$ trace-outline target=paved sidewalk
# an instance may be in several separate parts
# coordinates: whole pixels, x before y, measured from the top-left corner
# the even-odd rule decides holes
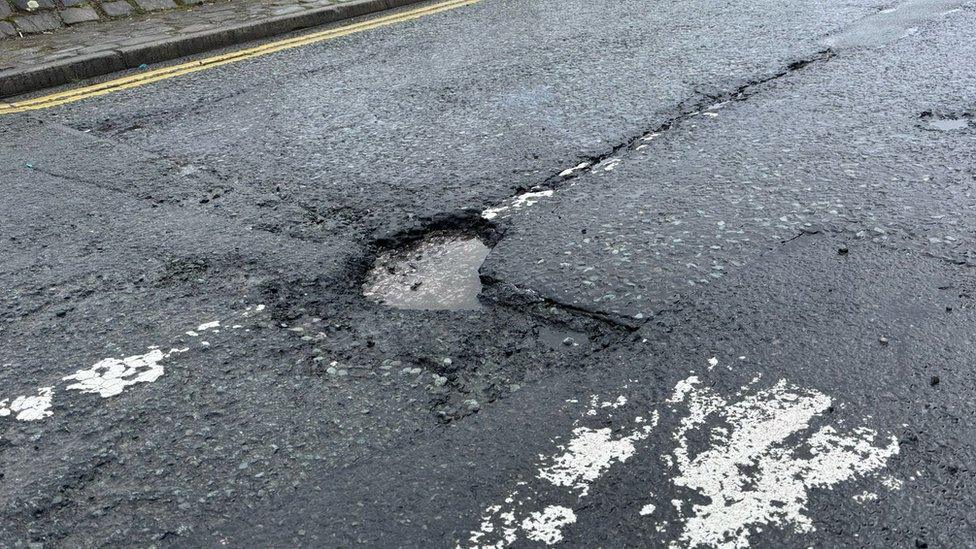
[[[227,46],[376,12],[418,2],[412,0],[223,0],[216,3],[138,16],[133,18],[81,24],[49,34],[37,34],[0,41],[0,99],[100,75]]]

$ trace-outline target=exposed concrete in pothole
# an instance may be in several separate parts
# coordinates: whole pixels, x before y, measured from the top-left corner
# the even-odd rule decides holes
[[[480,238],[471,235],[440,232],[434,233],[404,249],[386,251],[379,254],[363,286],[363,295],[375,301],[395,308],[418,310],[472,310],[481,308],[478,298],[481,288],[481,283],[478,271],[490,250]]]

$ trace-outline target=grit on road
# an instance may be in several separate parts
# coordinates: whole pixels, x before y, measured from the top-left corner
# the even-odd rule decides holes
[[[976,374],[973,370],[976,281],[976,5],[970,0],[682,2],[485,0],[237,60],[48,108],[0,116],[0,281],[0,546],[523,547],[967,546],[976,542]]]

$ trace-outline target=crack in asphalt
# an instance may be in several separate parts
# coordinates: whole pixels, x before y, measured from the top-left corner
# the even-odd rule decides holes
[[[569,182],[604,165],[611,160],[622,157],[624,153],[635,150],[645,141],[677,128],[681,124],[719,105],[746,100],[760,91],[756,88],[790,75],[811,65],[828,61],[836,55],[830,48],[816,52],[811,56],[790,62],[781,70],[766,76],[748,81],[725,93],[712,94],[702,93],[696,98],[689,98],[679,104],[677,114],[649,129],[625,138],[603,154],[580,157],[576,159],[577,165],[550,176],[541,183],[520,191],[510,196],[507,200],[527,193],[548,190],[557,191],[567,186]]]
[[[679,107],[680,113],[650,129],[626,138],[612,147],[604,154],[578,158],[579,163],[574,167],[566,169],[545,179],[542,183],[516,193],[492,207],[483,211],[481,217],[489,221],[494,238],[488,245],[491,249],[502,239],[509,223],[494,220],[496,214],[485,218],[484,211],[504,212],[504,204],[521,196],[542,191],[557,191],[572,185],[574,180],[616,160],[621,161],[625,155],[642,147],[642,143],[665,135],[687,121],[727,103],[744,101],[760,92],[758,88],[815,64],[826,62],[836,55],[829,48],[817,52],[811,56],[790,62],[785,68],[770,75],[745,82],[727,93],[713,94],[703,94],[692,102],[690,107]],[[671,307],[658,311],[645,319],[636,319],[584,306],[568,304],[553,298],[537,296],[534,292],[493,277],[482,275],[482,282],[486,287],[506,285],[510,290],[508,300],[515,294],[522,294],[521,298],[560,308],[570,313],[583,315],[629,331],[637,330],[657,315],[672,311]],[[785,243],[802,235],[808,231],[800,231],[797,235],[781,243]],[[517,309],[525,304],[510,303],[510,308]],[[424,231],[415,232],[416,239],[422,237]],[[688,104],[688,99],[681,104]]]

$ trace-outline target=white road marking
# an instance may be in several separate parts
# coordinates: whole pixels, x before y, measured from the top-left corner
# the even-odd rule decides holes
[[[634,442],[641,440],[650,433],[652,426],[648,425],[627,436],[615,439],[610,428],[595,429],[584,427],[574,429],[572,438],[565,448],[566,452],[552,459],[552,464],[539,470],[538,478],[545,479],[554,485],[570,488],[577,491],[580,497],[584,497],[588,494],[590,484],[602,476],[614,463],[627,461],[635,452]]]
[[[522,522],[522,528],[526,533],[528,539],[542,542],[550,546],[563,540],[562,530],[563,527],[576,521],[576,516],[572,509],[556,505],[552,505],[539,512],[534,512]]]
[[[64,390],[76,390],[84,393],[97,394],[104,398],[118,395],[131,385],[153,382],[160,378],[165,372],[162,361],[176,354],[187,352],[189,348],[173,348],[165,353],[158,348],[152,346],[147,353],[123,358],[106,358],[97,362],[88,369],[82,369],[63,377],[60,381],[71,381],[75,382],[65,386]],[[51,416],[55,386],[37,388],[37,395],[24,395],[16,397],[11,403],[9,397],[0,401],[0,417],[14,416],[14,419],[22,421],[37,421]],[[197,330],[218,333],[222,321],[218,320],[199,325]],[[242,313],[234,316],[247,317],[265,310],[265,304],[247,307]],[[191,330],[184,333],[192,337],[199,336],[197,332]],[[201,343],[208,347],[208,342]],[[235,324],[235,328],[243,327]]]
[[[651,412],[651,421],[645,421],[641,416],[615,433],[610,428],[582,426],[577,419],[570,439],[566,444],[558,446],[553,456],[539,455],[540,466],[530,482],[519,482],[503,503],[487,507],[482,515],[479,528],[469,534],[468,546],[501,548],[515,543],[521,534],[527,539],[550,544],[558,543],[563,537],[562,529],[576,520],[574,508],[588,495],[591,485],[617,464],[625,462],[635,454],[636,443],[647,438],[657,424],[657,412]],[[627,404],[626,397],[621,396],[601,406],[599,395],[591,395],[590,408],[582,414],[583,420],[588,421],[604,408],[614,410]]]
[[[16,414],[15,419],[22,421],[35,421],[43,419],[52,415],[50,409],[52,405],[53,391],[53,387],[43,387],[37,389],[38,393],[36,396],[19,396],[7,407],[8,398],[0,401],[0,416],[8,416],[12,414]]]
[[[209,322],[199,325],[196,331],[202,332],[219,328],[221,325],[221,320],[214,320],[216,321]]]
[[[543,198],[547,198],[553,196],[554,192],[552,189],[540,191],[523,193],[511,199],[506,203],[483,211],[481,217],[488,220],[494,219],[499,216],[510,211],[517,211],[523,208],[532,206],[538,202]]]
[[[625,396],[602,403],[598,395],[592,395],[566,442],[552,455],[539,455],[540,468],[528,481],[519,481],[503,502],[486,508],[465,546],[503,548],[515,543],[522,537],[552,545],[563,540],[565,527],[574,522],[596,481],[617,465],[644,459],[644,465],[673,471],[670,503],[680,519],[676,521],[657,520],[651,525],[671,547],[747,548],[750,536],[770,526],[805,533],[815,529],[805,507],[812,490],[827,490],[857,478],[876,477],[878,488],[900,489],[903,482],[889,475],[879,476],[889,458],[900,451],[896,437],[839,420],[836,426],[821,424],[834,399],[814,389],[801,388],[782,380],[767,388],[757,388],[763,376],[758,375],[730,399],[701,384],[697,376],[693,375],[677,383],[664,409],[679,419],[670,439],[674,450],[660,456],[642,455],[643,442],[658,424],[659,412],[654,410],[648,423],[639,415],[615,431],[602,424],[629,402]],[[853,498],[864,505],[877,499],[877,494],[866,490]],[[644,503],[638,515],[653,516],[660,502]],[[710,369],[719,363],[715,357],[706,360]]]
[[[800,533],[814,531],[812,520],[805,513],[810,489],[829,488],[839,483],[880,470],[889,458],[900,450],[895,436],[876,442],[879,433],[866,427],[852,428],[842,433],[830,426],[821,427],[797,442],[796,435],[809,431],[812,420],[830,407],[833,399],[817,391],[795,387],[782,380],[769,389],[761,390],[732,404],[712,390],[701,386],[697,377],[693,376],[678,384],[670,402],[686,404],[689,412],[674,435],[677,448],[672,452],[679,475],[673,479],[674,486],[694,489],[709,502],[693,504],[678,545],[718,547],[747,547],[750,533],[765,525],[788,526]],[[692,457],[687,439],[694,431],[702,434],[711,446]]]
[[[897,491],[902,489],[904,482],[890,475],[886,475],[880,478],[881,484],[891,491]]]
[[[62,378],[65,381],[73,380],[77,382],[67,386],[66,390],[76,390],[86,393],[99,394],[103,399],[121,394],[126,387],[140,383],[147,383],[155,381],[164,374],[164,367],[160,362],[175,354],[186,352],[188,348],[178,349],[174,348],[164,354],[160,349],[154,349],[142,355],[133,355],[122,359],[108,358],[101,360],[88,369],[83,369]]]
[[[574,167],[566,169],[559,173],[559,176],[564,177],[568,177],[572,175],[577,171],[582,170],[590,166],[589,162],[583,162]]]

